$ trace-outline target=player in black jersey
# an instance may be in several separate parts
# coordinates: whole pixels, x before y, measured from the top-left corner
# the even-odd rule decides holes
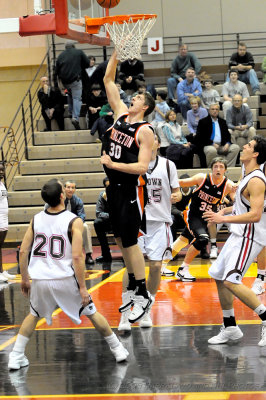
[[[107,197],[109,205],[111,223],[116,241],[121,250],[127,268],[129,279],[128,291],[123,295],[123,303],[119,311],[133,308],[128,321],[132,323],[142,318],[154,300],[146,290],[145,274],[145,264],[143,255],[137,244],[137,238],[144,219],[144,209],[147,199],[145,184],[145,175],[151,158],[154,136],[153,127],[142,119],[153,111],[155,104],[154,99],[148,93],[138,94],[132,98],[129,108],[121,100],[115,81],[115,74],[117,65],[116,52],[114,52],[107,66],[104,82],[108,101],[117,118],[113,126],[107,131],[103,140],[103,154],[101,158],[101,162],[110,181],[107,191]]]
[[[191,243],[183,262],[175,276],[183,281],[194,281],[197,279],[189,273],[189,265],[192,261],[207,244],[209,239],[207,223],[203,218],[203,213],[208,210],[216,210],[218,206],[226,195],[233,192],[234,183],[224,176],[227,166],[227,161],[220,157],[215,157],[212,162],[210,174],[199,173],[190,178],[178,180],[181,187],[197,186],[194,190],[190,201],[184,213],[184,217],[186,225],[185,229],[176,241],[172,244],[172,254],[173,258],[177,254],[189,243]]]

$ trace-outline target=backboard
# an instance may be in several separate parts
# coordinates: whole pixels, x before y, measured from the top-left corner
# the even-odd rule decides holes
[[[102,25],[99,31],[91,33],[86,33],[85,16],[95,18],[104,17],[108,15],[108,10],[99,6],[96,0],[45,0],[42,4],[42,0],[34,0],[34,14],[21,17],[0,19],[0,33],[18,32],[20,36],[30,36],[51,34],[55,34],[66,39],[74,40],[83,43],[88,43],[102,46],[109,45],[110,40],[104,27]],[[41,7],[43,3],[45,8]]]
[[[85,17],[89,17],[94,18],[104,17],[109,15],[109,10],[102,7],[98,4],[96,0],[67,0],[68,14],[68,23],[69,29],[73,30],[77,32],[81,32],[86,33]],[[104,26],[102,26],[98,33],[94,33],[93,35],[87,34],[87,35],[91,36],[92,44],[107,45],[110,43],[109,37]]]

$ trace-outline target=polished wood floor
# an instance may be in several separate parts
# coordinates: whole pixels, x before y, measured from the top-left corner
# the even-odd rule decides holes
[[[236,299],[235,304],[236,317],[245,337],[240,342],[233,345],[208,345],[207,340],[219,331],[222,317],[214,281],[208,277],[209,260],[205,261],[197,258],[189,271],[198,278],[195,283],[183,283],[174,279],[163,278],[152,311],[154,327],[147,329],[139,328],[137,324],[133,325],[131,333],[122,334],[117,331],[120,316],[118,310],[121,299],[121,282],[123,271],[123,264],[119,259],[113,262],[111,268],[96,265],[86,273],[87,286],[99,311],[104,315],[129,351],[129,357],[127,362],[116,364],[105,342],[94,329],[86,317],[82,317],[83,323],[77,327],[59,310],[54,311],[53,326],[49,326],[41,319],[25,351],[31,365],[16,372],[9,372],[7,368],[8,355],[12,348],[19,327],[29,309],[28,301],[20,293],[19,274],[15,281],[0,285],[0,399],[81,399],[100,400],[121,399],[144,400],[257,400],[266,399],[266,349],[257,347],[260,335],[260,323],[256,315]],[[16,272],[16,264],[12,250],[5,250],[3,267],[12,273]],[[250,287],[256,274],[256,264],[252,264],[244,283]],[[182,256],[169,267],[175,272],[182,261]],[[261,295],[261,300],[266,302],[266,295]]]

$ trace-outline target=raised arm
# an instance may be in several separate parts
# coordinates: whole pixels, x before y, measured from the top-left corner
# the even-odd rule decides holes
[[[200,173],[186,179],[179,179],[179,183],[181,187],[187,187],[196,186],[194,185],[200,186],[205,178],[206,174]]]
[[[127,111],[128,109],[124,102],[120,99],[120,95],[118,89],[115,84],[115,78],[118,61],[116,58],[116,51],[114,51],[107,65],[107,67],[104,78],[104,83],[108,100],[109,103],[112,109],[117,116]]]

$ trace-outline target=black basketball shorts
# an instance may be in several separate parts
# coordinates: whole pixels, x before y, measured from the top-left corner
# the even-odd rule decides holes
[[[126,248],[137,244],[137,239],[141,230],[144,234],[146,231],[146,224],[144,208],[147,202],[147,193],[146,186],[138,186],[123,184],[110,184],[106,189],[108,205],[109,205],[110,219],[115,238],[116,237],[121,239],[123,247]]]

